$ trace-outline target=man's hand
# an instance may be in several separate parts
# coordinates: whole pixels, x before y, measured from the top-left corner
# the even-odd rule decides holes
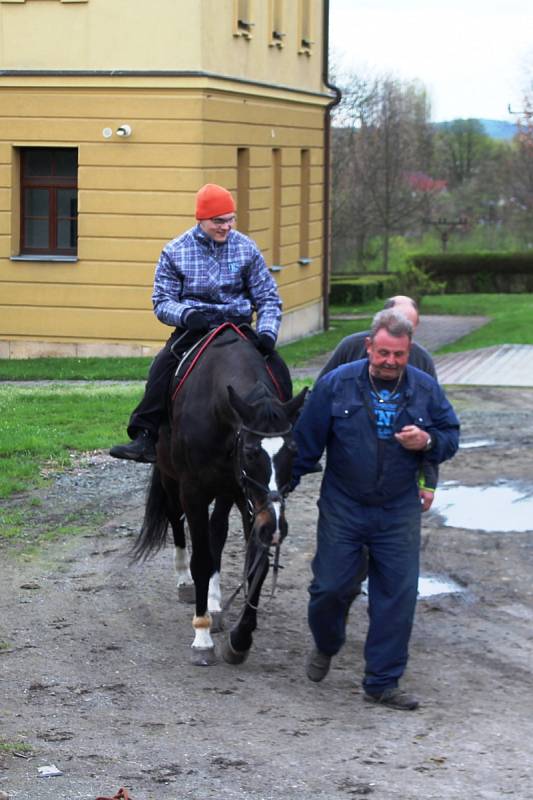
[[[427,512],[430,508],[433,502],[434,496],[434,492],[421,489],[419,491],[420,500],[421,502],[422,512]]]
[[[183,323],[188,330],[195,332],[206,332],[209,328],[209,322],[206,316],[202,312],[192,309],[185,314]]]
[[[415,425],[409,425],[403,427],[399,433],[394,434],[396,439],[405,449],[412,450],[424,450],[429,439],[429,434]]]
[[[268,335],[263,333],[258,335],[258,350],[264,355],[269,355],[273,353],[275,348],[275,342],[274,338]]]

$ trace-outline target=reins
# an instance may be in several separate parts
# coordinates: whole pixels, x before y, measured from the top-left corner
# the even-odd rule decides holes
[[[244,590],[244,596],[245,604],[253,610],[257,611],[260,607],[252,604],[249,598],[252,597],[258,585],[261,575],[261,570],[258,568],[262,559],[269,556],[270,546],[260,543],[256,543],[258,547],[255,559],[248,570],[247,565],[249,559],[250,543],[253,541],[251,537],[247,546],[245,563],[242,580],[224,604],[221,610],[222,617],[225,614],[241,590]],[[276,544],[274,552],[274,559],[272,563],[272,585],[270,594],[265,603],[265,607],[269,603],[274,596],[277,583],[279,570],[284,567],[279,563],[280,549],[280,544]],[[248,590],[246,587],[248,581],[253,574],[252,582]]]

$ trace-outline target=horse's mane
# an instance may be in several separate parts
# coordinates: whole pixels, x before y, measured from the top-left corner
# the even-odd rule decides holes
[[[254,406],[257,410],[258,416],[261,418],[263,425],[267,425],[274,429],[286,426],[286,417],[284,409],[275,394],[272,387],[262,380],[258,380],[252,389],[244,399],[247,403]]]

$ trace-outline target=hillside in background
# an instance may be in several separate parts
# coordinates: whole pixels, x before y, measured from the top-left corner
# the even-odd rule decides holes
[[[486,135],[494,139],[501,140],[511,140],[515,135],[517,131],[517,127],[515,123],[508,121],[500,120],[478,119],[483,128]],[[453,120],[448,121],[435,124],[439,127],[450,124]]]
[[[517,127],[515,123],[507,121],[479,119],[479,121],[483,126],[485,133],[492,138],[502,140],[509,140],[513,138],[517,131]]]

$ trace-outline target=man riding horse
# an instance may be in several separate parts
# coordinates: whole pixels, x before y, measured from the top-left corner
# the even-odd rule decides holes
[[[256,331],[247,331],[258,349],[266,358],[286,400],[292,395],[291,379],[285,364],[274,349],[280,325],[282,304],[277,287],[255,242],[235,229],[236,207],[231,193],[223,187],[207,183],[196,194],[196,225],[166,245],[161,253],[156,269],[152,299],[155,314],[160,321],[176,328],[151,365],[143,398],[131,415],[127,430],[131,443],[113,446],[109,452],[113,457],[143,462],[155,462],[159,427],[165,419],[170,381],[179,357],[210,329],[227,322],[248,326],[256,312]]]

